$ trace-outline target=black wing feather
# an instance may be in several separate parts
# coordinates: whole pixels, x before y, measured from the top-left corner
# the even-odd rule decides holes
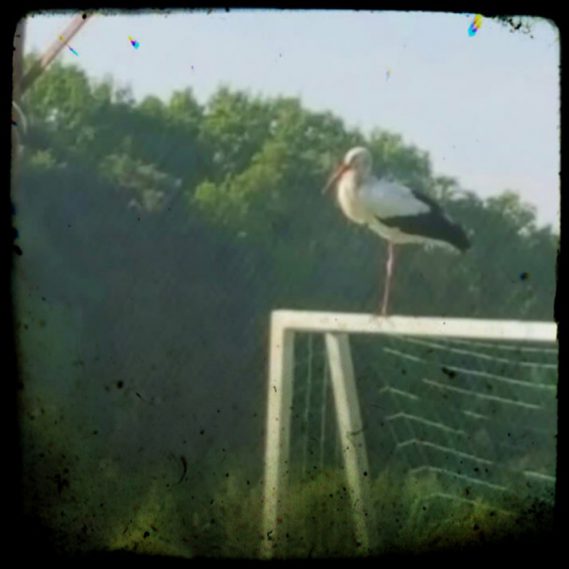
[[[448,219],[441,207],[434,199],[427,195],[416,190],[409,188],[415,197],[430,207],[430,211],[421,214],[406,216],[399,216],[384,218],[377,216],[378,221],[387,226],[396,228],[407,234],[419,236],[444,241],[463,251],[467,250],[470,246],[470,242],[463,228],[457,224]]]

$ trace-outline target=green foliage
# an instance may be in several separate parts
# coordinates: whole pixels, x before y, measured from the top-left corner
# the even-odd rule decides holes
[[[512,228],[519,232],[527,234],[535,230],[535,222],[536,208],[527,204],[523,204],[520,199],[519,195],[512,191],[504,191],[500,196],[487,198],[486,202],[489,212],[497,214],[501,217],[502,221],[506,223]]]
[[[229,174],[242,171],[248,164],[269,128],[270,115],[266,104],[257,99],[252,99],[242,92],[231,93],[228,88],[221,88],[208,102],[201,131],[201,140],[205,147],[211,154],[214,166],[213,174],[216,180],[222,180]]]
[[[102,163],[102,170],[107,180],[118,188],[126,190],[138,200],[134,203],[145,210],[150,212],[159,211],[164,208],[167,193],[172,191],[177,185],[175,180],[167,174],[159,170],[152,164],[146,164],[139,160],[133,159],[129,153],[107,155]]]
[[[404,146],[401,135],[375,130],[371,135],[369,145],[377,169],[385,174],[422,191],[426,191],[431,177],[431,168],[428,153],[420,151],[413,146]]]
[[[282,192],[282,182],[286,172],[286,147],[280,143],[268,142],[259,153],[252,157],[250,165],[246,170],[233,177],[228,176],[222,184],[216,185],[209,181],[204,182],[196,189],[195,198],[197,205],[209,212],[220,225],[232,227],[236,232],[242,231],[256,235],[263,240],[271,236],[273,223],[279,223],[278,215],[284,211]]]
[[[166,116],[171,125],[177,128],[184,127],[190,131],[196,130],[203,118],[203,110],[196,100],[191,89],[185,89],[187,90],[175,92],[171,95],[166,111]]]
[[[30,167],[40,172],[48,171],[53,169],[57,166],[57,162],[55,158],[52,153],[48,150],[37,150],[29,159],[29,163]]]

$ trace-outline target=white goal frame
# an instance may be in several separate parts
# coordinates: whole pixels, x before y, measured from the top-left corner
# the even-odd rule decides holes
[[[348,334],[375,334],[421,336],[502,341],[537,342],[555,343],[557,339],[557,325],[551,322],[395,316],[381,317],[368,314],[277,310],[271,313],[266,433],[264,467],[264,484],[261,556],[266,558],[274,555],[279,539],[281,497],[286,491],[290,442],[290,431],[294,370],[294,336],[296,332],[324,334],[343,458],[353,511],[355,534],[362,554],[374,548],[374,511],[369,507],[368,460]]]

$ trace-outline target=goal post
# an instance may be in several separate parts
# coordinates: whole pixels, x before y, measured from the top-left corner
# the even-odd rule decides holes
[[[508,340],[524,342],[555,342],[557,338],[557,327],[555,323],[536,321],[467,319],[457,318],[393,316],[383,317],[362,313],[343,313],[287,310],[277,310],[272,312],[271,321],[271,329],[278,328],[294,332],[342,332],[354,334],[394,334],[415,336],[448,337],[487,340]]]
[[[369,497],[368,457],[348,334],[371,334],[401,336],[538,343],[555,343],[557,339],[557,325],[551,322],[398,316],[381,317],[368,314],[278,310],[271,313],[265,451],[261,557],[273,557],[282,539],[281,533],[283,504],[286,493],[289,470],[290,437],[294,374],[294,341],[296,333],[319,333],[324,335],[326,351],[345,473],[351,501],[355,535],[360,551],[364,553],[374,549],[376,529],[373,509]]]

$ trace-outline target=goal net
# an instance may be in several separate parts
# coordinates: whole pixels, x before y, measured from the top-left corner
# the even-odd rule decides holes
[[[271,316],[262,555],[355,555],[390,548],[427,546],[443,539],[467,540],[486,528],[494,534],[506,532],[522,520],[531,524],[531,513],[549,511],[554,504],[555,488],[557,406],[557,367],[556,324],[539,322],[392,317],[380,318],[371,315],[276,311]]]

